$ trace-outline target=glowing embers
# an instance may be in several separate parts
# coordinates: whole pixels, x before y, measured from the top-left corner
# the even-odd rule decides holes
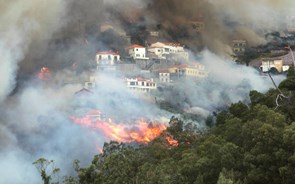
[[[42,67],[39,73],[38,74],[38,78],[41,80],[49,80],[51,76],[51,74],[50,70],[46,67]]]
[[[170,146],[175,147],[179,145],[177,144],[179,144],[177,140],[174,139],[170,136],[166,136],[166,140],[169,144]]]
[[[159,136],[166,128],[167,126],[164,124],[154,124],[146,122],[143,120],[139,120],[137,121],[133,124],[114,123],[111,119],[107,120],[104,120],[100,118],[93,118],[93,116],[86,115],[85,117],[80,118],[74,117],[72,116],[71,118],[74,122],[83,126],[92,128],[103,133],[105,136],[111,140],[122,142],[130,143],[131,142],[138,142],[146,144],[151,141],[155,138]]]

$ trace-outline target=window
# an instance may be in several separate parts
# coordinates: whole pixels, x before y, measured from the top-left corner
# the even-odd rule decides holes
[[[118,56],[114,56],[114,60],[117,61],[118,60]]]
[[[111,56],[109,54],[108,56],[108,60],[111,60]]]
[[[135,50],[138,51],[138,49]]]
[[[135,82],[130,82],[130,85],[133,86],[135,85]]]
[[[100,54],[98,58],[100,60],[102,60],[102,56]]]

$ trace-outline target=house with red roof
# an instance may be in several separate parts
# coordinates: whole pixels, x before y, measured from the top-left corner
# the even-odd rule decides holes
[[[133,45],[132,45],[128,47],[127,48],[128,52],[130,56],[131,57],[136,60],[137,59],[142,59],[146,60],[150,58],[146,57],[146,48],[140,45],[135,44]]]

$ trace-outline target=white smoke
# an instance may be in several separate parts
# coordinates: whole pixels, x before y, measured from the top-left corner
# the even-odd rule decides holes
[[[53,32],[57,30],[61,25],[60,19],[65,11],[65,3],[58,0],[54,0],[49,2],[34,0],[26,1],[19,0],[8,2],[4,0],[0,0],[0,5],[0,51],[1,58],[0,67],[0,71],[2,75],[0,82],[0,102],[4,100],[7,95],[13,90],[15,84],[15,80],[18,64],[24,57],[30,44],[41,40],[43,41],[49,39]]]
[[[180,106],[188,111],[191,108],[197,108],[195,107],[203,108],[209,111],[213,111],[228,106],[239,101],[247,102],[246,103],[250,102],[249,95],[250,90],[256,90],[261,92],[265,92],[270,88],[274,87],[270,79],[269,78],[259,74],[259,71],[251,67],[236,64],[230,60],[214,54],[207,50],[206,50],[196,56],[196,60],[204,65],[209,73],[207,78],[198,81],[186,79],[175,84],[172,90],[163,92],[167,100],[176,106]],[[282,76],[280,77],[275,77],[277,84],[285,78]]]

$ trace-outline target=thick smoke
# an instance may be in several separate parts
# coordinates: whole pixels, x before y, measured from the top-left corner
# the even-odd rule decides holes
[[[36,0],[33,0],[26,2],[20,0],[8,2],[4,0],[0,0],[0,8],[1,14],[0,23],[0,47],[1,59],[0,68],[2,76],[0,86],[0,102],[14,89],[16,73],[18,68],[18,63],[23,60],[30,46],[34,44],[39,44],[49,39],[53,32],[59,28],[61,22],[57,21],[63,14],[65,10],[65,6],[64,3],[58,0],[54,0],[49,2],[40,2]]]
[[[72,64],[77,63],[83,66],[80,72],[92,62],[96,51],[111,49],[99,32],[99,25],[104,22],[110,22],[116,24],[122,29],[138,20],[142,27],[156,27],[164,31],[167,41],[175,40],[188,45],[191,49],[196,50],[207,48],[212,51],[203,51],[196,59],[207,67],[209,78],[197,83],[187,80],[181,82],[170,91],[166,91],[160,96],[189,112],[208,115],[209,111],[240,100],[247,101],[248,90],[253,89],[264,91],[272,86],[269,79],[260,77],[254,69],[236,65],[213,53],[220,53],[231,52],[229,47],[232,37],[247,39],[252,46],[265,42],[263,35],[258,31],[271,28],[275,29],[273,24],[269,24],[269,20],[273,20],[271,15],[281,20],[288,14],[288,7],[295,4],[291,1],[265,1],[261,0],[253,2],[227,0],[217,1],[197,1],[190,0],[180,1],[170,0],[146,1],[126,0],[122,1],[114,0],[110,1],[96,0],[83,1],[73,0],[64,1],[58,0],[44,1],[32,0],[28,1],[18,0],[10,1],[0,0],[0,53],[1,57],[0,68],[1,75],[0,82],[0,160],[2,177],[0,183],[42,183],[39,174],[31,163],[41,157],[53,159],[66,175],[72,173],[72,160],[77,159],[88,165],[93,155],[97,153],[96,146],[102,146],[104,141],[109,140],[101,134],[83,128],[70,122],[70,115],[81,115],[91,109],[99,109],[109,117],[113,118],[117,121],[131,123],[137,118],[143,118],[165,122],[172,114],[158,108],[155,103],[155,99],[126,90],[123,79],[103,74],[96,74],[99,79],[93,94],[85,97],[78,97],[74,94],[84,86],[80,85],[86,80],[84,73],[74,72],[69,69]],[[41,82],[35,79],[36,74],[42,65],[52,67],[53,81]],[[203,20],[205,24],[205,30],[201,35],[191,30],[191,21]],[[19,81],[25,82],[15,93],[11,93]],[[121,47],[115,40],[112,44]]]
[[[201,108],[206,111],[209,112],[221,110],[229,106],[233,103],[240,101],[247,103],[250,103],[249,94],[249,90],[256,90],[261,92],[265,92],[270,88],[274,88],[274,87],[269,77],[259,75],[259,73],[256,69],[236,64],[229,60],[219,56],[207,50],[205,50],[196,56],[199,62],[203,64],[208,72],[208,77],[198,81],[186,79],[180,81],[169,90],[163,92],[163,95],[169,103],[175,106],[179,106],[189,112],[195,112]],[[275,82],[278,83],[283,80],[284,76],[275,76]]]
[[[294,9],[290,8],[294,6],[294,1],[290,0],[276,1],[275,0],[271,1],[261,0],[255,1],[246,1],[240,0],[236,1],[232,0],[223,0],[219,1],[215,0],[186,0],[182,1],[172,0],[160,0],[162,1],[152,0],[148,10],[152,14],[150,14],[158,23],[162,23],[165,28],[169,30],[174,34],[173,38],[186,43],[191,49],[208,48],[216,53],[230,53],[230,48],[232,39],[243,39],[247,40],[250,46],[256,46],[266,42],[264,34],[269,31],[282,31],[286,29],[286,17],[294,14]],[[204,21],[204,31],[201,35],[191,31],[192,30],[191,21]],[[181,34],[186,34],[184,38],[180,37]]]

